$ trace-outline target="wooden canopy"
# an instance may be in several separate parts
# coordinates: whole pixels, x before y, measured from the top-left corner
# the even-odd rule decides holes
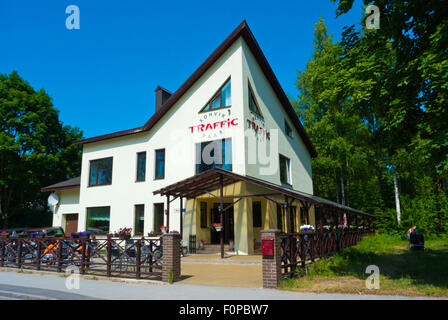
[[[280,186],[252,177],[242,175],[229,171],[217,168],[213,168],[204,172],[157,190],[152,193],[164,196],[181,197],[192,199],[204,194],[210,193],[221,188],[235,183],[241,181],[247,182],[270,190],[272,193],[252,195],[235,195],[231,197],[222,197],[225,199],[255,197],[277,195],[282,195],[291,199],[295,199],[317,207],[328,207],[351,214],[373,217],[372,215],[337,203],[329,200],[306,193]]]

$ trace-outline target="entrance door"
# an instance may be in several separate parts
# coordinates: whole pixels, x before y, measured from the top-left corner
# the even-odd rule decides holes
[[[229,239],[234,239],[234,217],[233,206],[224,212],[224,222],[223,220],[224,231],[218,232],[213,228],[211,228],[211,244],[219,244],[220,240],[221,232],[224,232],[224,242],[227,243],[229,242]],[[219,203],[214,203],[214,207],[210,209],[211,213],[211,223],[220,223],[220,216],[218,208],[219,208]],[[228,203],[224,203],[224,208],[230,204]]]
[[[65,217],[65,222],[66,220],[65,227],[65,233],[68,237],[71,233],[74,233],[78,231],[78,214],[66,214]]]

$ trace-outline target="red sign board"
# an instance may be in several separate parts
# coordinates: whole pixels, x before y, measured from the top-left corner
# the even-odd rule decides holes
[[[262,241],[262,255],[265,256],[274,256],[274,238],[263,238]]]

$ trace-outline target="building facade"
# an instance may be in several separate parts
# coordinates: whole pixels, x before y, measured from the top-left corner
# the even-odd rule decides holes
[[[182,231],[183,240],[194,234],[198,242],[219,243],[219,235],[211,225],[215,222],[220,222],[219,203],[211,190],[204,190],[203,194],[194,198],[185,197],[182,209],[179,201],[168,201],[155,191],[211,169],[218,168],[289,190],[313,195],[311,158],[316,156],[316,152],[248,26],[244,21],[230,35],[177,91],[172,93],[159,86],[156,90],[156,113],[141,127],[76,142],[83,145],[81,177],[43,188],[42,191],[56,193],[60,201],[54,208],[53,225],[65,228],[66,232],[81,231],[96,228],[109,232],[125,227],[131,227],[135,236],[160,232],[160,227],[168,224],[171,231]],[[261,229],[290,227],[289,231],[298,231],[301,224],[314,224],[314,210],[304,213],[299,202],[290,204],[294,211],[289,217],[282,214],[278,204],[284,202],[283,195],[274,195],[268,199],[262,196],[242,198],[224,213],[225,242],[233,240],[237,254],[251,254],[259,243]],[[231,204],[230,196],[237,194],[268,195],[266,188],[246,181],[240,181],[224,187],[223,191],[227,204]]]

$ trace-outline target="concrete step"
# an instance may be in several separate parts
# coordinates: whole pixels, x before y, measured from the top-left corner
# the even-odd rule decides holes
[[[217,253],[221,252],[221,246],[218,244],[210,244],[208,245],[204,245],[204,249],[201,249],[197,248],[197,252],[200,253]],[[226,252],[230,251],[230,247],[227,243],[225,246],[224,244],[224,251]]]

